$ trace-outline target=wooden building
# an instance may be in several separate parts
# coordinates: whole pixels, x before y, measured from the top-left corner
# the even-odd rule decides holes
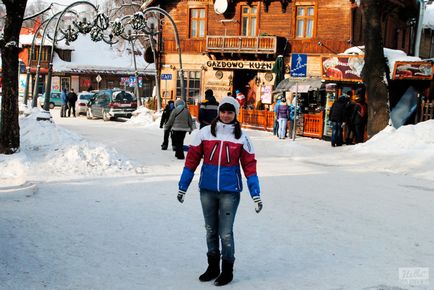
[[[148,5],[159,6],[168,12],[174,20],[178,30],[188,104],[198,104],[206,89],[212,89],[217,99],[239,90],[247,97],[247,108],[269,108],[272,102],[271,93],[277,86],[274,67],[278,56],[283,56],[286,84],[285,90],[291,92],[295,83],[301,84],[298,88],[301,93],[302,107],[304,115],[304,126],[313,117],[322,120],[315,127],[314,132],[307,132],[308,136],[323,137],[323,123],[327,105],[324,81],[334,81],[334,94],[338,95],[347,87],[354,91],[363,85],[359,74],[356,78],[337,81],[323,76],[324,60],[343,52],[352,46],[363,45],[362,16],[355,0],[264,0],[260,1],[216,0],[155,0],[146,1]],[[382,11],[384,47],[402,50],[409,54],[413,54],[418,12],[418,0],[385,0]],[[160,88],[164,99],[173,99],[181,96],[179,77],[180,69],[174,31],[169,21],[163,21],[159,46],[160,53],[156,68],[163,76]]]

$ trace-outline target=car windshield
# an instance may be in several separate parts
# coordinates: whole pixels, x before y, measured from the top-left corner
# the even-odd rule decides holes
[[[94,97],[94,94],[81,94],[79,97],[79,99],[85,100],[89,100]]]
[[[121,91],[114,97],[114,101],[135,101],[135,97],[131,94],[127,92]]]

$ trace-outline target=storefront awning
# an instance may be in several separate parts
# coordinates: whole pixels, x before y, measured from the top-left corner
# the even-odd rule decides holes
[[[305,93],[311,90],[315,90],[321,88],[323,84],[320,78],[288,78],[281,81],[276,88],[272,93],[275,94],[289,91],[291,92],[295,92],[296,90],[296,85],[298,85],[298,92],[303,93]]]

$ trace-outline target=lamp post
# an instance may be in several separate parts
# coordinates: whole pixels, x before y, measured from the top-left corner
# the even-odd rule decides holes
[[[134,70],[135,79],[135,83],[134,92],[137,98],[138,106],[141,106],[141,99],[139,87],[139,73],[137,67],[135,48],[135,42],[141,34],[139,32],[143,29],[145,24],[143,15],[141,12],[137,12],[132,15],[126,15],[120,19],[116,19],[112,24],[112,31],[115,36],[120,37],[125,40],[130,44],[132,50]],[[124,33],[126,29],[127,33]]]
[[[178,55],[180,69],[179,70],[179,74],[181,90],[181,97],[186,103],[186,96],[184,80],[184,74],[182,64],[182,59],[180,45],[179,36],[177,28],[175,23],[172,17],[164,10],[158,7],[148,7],[143,10],[143,14],[152,13],[156,13],[161,14],[169,19],[170,22],[174,32]],[[156,32],[155,32],[153,27],[150,24],[150,28],[147,23],[146,26],[144,30],[142,31],[146,34],[151,35],[160,33],[160,31]],[[159,83],[159,79],[158,78],[157,83],[158,84]],[[157,70],[157,75],[158,73],[158,68],[156,68]],[[152,41],[151,44],[152,46]]]
[[[39,48],[37,65],[36,69],[34,87],[33,85],[32,103],[32,107],[36,107],[37,105],[37,100],[38,88],[40,69],[42,57],[42,52],[45,38],[48,34],[48,28],[50,24],[55,18],[59,16],[60,12],[59,12],[55,14],[50,18],[41,23],[34,35],[32,43],[32,47],[31,51],[29,55],[29,59],[32,59],[35,47],[36,35],[40,28],[45,24],[45,25]],[[27,81],[26,86],[26,92],[28,91],[28,87],[29,83],[28,83],[30,75],[30,61],[29,63],[28,72],[26,80]]]
[[[105,38],[102,35],[102,31],[106,30],[109,26],[108,19],[104,14],[99,14],[96,6],[89,2],[85,1],[78,1],[71,4],[64,9],[60,14],[57,20],[56,25],[54,31],[53,42],[51,48],[50,59],[47,77],[45,97],[44,104],[44,110],[48,112],[49,106],[49,102],[51,91],[51,85],[53,69],[53,65],[54,49],[57,42],[57,36],[59,29],[59,25],[62,18],[69,10],[75,6],[82,5],[89,5],[97,15],[93,22],[88,22],[86,18],[83,18],[83,20],[78,22],[73,21],[74,27],[70,26],[65,30],[62,30],[62,33],[66,40],[66,44],[67,42],[76,40],[79,32],[84,34],[91,33],[92,40],[97,41]],[[92,35],[92,29],[94,32]]]

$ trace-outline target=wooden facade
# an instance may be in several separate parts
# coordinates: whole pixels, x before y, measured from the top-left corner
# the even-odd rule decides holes
[[[216,13],[213,0],[161,0],[151,1],[151,5],[158,5],[169,13],[175,22],[178,30],[187,97],[189,105],[198,104],[206,89],[212,89],[217,100],[229,93],[235,95],[235,90],[240,90],[247,97],[248,109],[272,109],[272,104],[262,102],[264,88],[276,89],[275,79],[276,75],[272,69],[278,55],[284,56],[285,78],[294,78],[291,72],[292,66],[292,56],[302,54],[307,57],[305,75],[295,77],[296,80],[323,80],[323,57],[335,56],[353,46],[362,45],[364,40],[362,27],[363,21],[360,10],[354,0],[275,0],[249,1],[227,0],[228,6],[224,13]],[[409,54],[413,53],[418,8],[416,0],[384,0],[382,11],[383,38],[385,47],[402,50]],[[179,78],[180,67],[174,31],[169,21],[163,21],[159,46],[160,55],[157,70],[167,76],[160,86],[161,94],[166,101],[181,96]],[[317,136],[329,130],[323,123],[328,117],[323,92],[322,96],[309,90],[304,99],[308,99],[304,119],[307,135]],[[337,85],[335,94],[340,94],[344,88],[355,90],[363,85],[360,77]],[[311,100],[317,100],[319,108],[310,107]],[[245,28],[248,21],[255,23],[250,28]],[[254,118],[249,116],[245,121]]]

